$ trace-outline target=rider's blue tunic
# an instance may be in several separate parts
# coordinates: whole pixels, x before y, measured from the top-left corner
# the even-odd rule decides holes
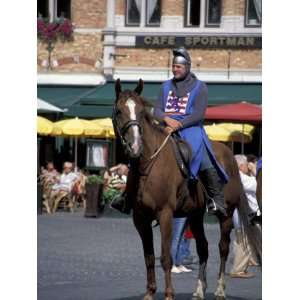
[[[217,161],[213,153],[210,142],[207,136],[202,124],[184,128],[179,130],[180,137],[188,142],[192,149],[191,171],[196,178],[201,168],[205,163],[206,151],[212,164],[216,169],[222,181],[226,183],[228,180],[228,176]],[[181,98],[176,97],[172,91],[172,81],[168,80],[163,85],[163,105],[165,114],[174,119],[180,121],[189,115],[193,113],[193,104],[202,87],[202,82],[198,79],[190,92],[185,96]]]

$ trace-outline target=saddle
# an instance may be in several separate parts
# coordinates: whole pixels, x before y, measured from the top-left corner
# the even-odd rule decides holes
[[[179,168],[185,178],[190,178],[191,171],[190,170],[190,162],[192,158],[192,150],[189,144],[178,136],[177,134],[172,134],[171,139],[176,160]]]

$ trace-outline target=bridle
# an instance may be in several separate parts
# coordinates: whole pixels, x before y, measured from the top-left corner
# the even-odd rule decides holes
[[[132,149],[130,146],[128,140],[127,142],[124,136],[129,129],[129,128],[133,126],[138,126],[139,132],[142,137],[143,132],[142,128],[140,124],[137,120],[130,120],[126,122],[123,126],[120,126],[117,119],[117,115],[116,110],[117,112],[116,103],[113,108],[112,120],[114,128],[118,135],[121,141],[122,145],[125,149],[125,151],[132,154]]]

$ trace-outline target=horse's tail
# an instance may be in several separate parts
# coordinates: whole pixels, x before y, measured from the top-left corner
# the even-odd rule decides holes
[[[248,240],[249,246],[250,244],[251,249],[258,258],[260,265],[262,261],[262,237],[261,226],[257,224],[254,225],[250,223],[249,218],[249,211],[250,211],[248,202],[247,197],[245,193],[243,188],[242,187],[241,191],[239,204],[237,208],[238,208],[238,212],[241,225],[242,232],[244,244],[245,245],[243,246],[247,248],[247,244],[246,240]],[[246,251],[249,251],[249,249],[246,249]]]

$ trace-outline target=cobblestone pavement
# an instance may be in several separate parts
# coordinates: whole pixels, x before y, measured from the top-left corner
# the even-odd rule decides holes
[[[65,212],[59,212],[54,215],[38,215],[38,300],[140,300],[145,292],[146,282],[145,268],[141,242],[132,222],[131,218],[124,218],[117,214],[110,215],[95,219],[83,217],[83,212],[78,212],[73,214]],[[236,300],[261,299],[261,270],[257,268],[250,268],[250,271],[255,273],[255,277],[250,279],[232,279],[227,276],[227,299]],[[219,265],[218,246],[219,232],[217,224],[206,224],[206,231],[209,244],[208,279],[207,300],[214,299],[213,294],[215,289]],[[196,285],[197,271],[197,264],[191,266],[196,269],[190,273],[172,275],[177,300],[191,299],[191,295]],[[164,279],[159,260],[160,252],[160,238],[159,227],[155,227],[154,231],[156,262],[157,285],[158,287],[155,299],[163,299],[164,285]],[[232,252],[227,263],[227,270],[230,270],[232,263]],[[192,253],[196,256],[194,239],[192,245]]]

